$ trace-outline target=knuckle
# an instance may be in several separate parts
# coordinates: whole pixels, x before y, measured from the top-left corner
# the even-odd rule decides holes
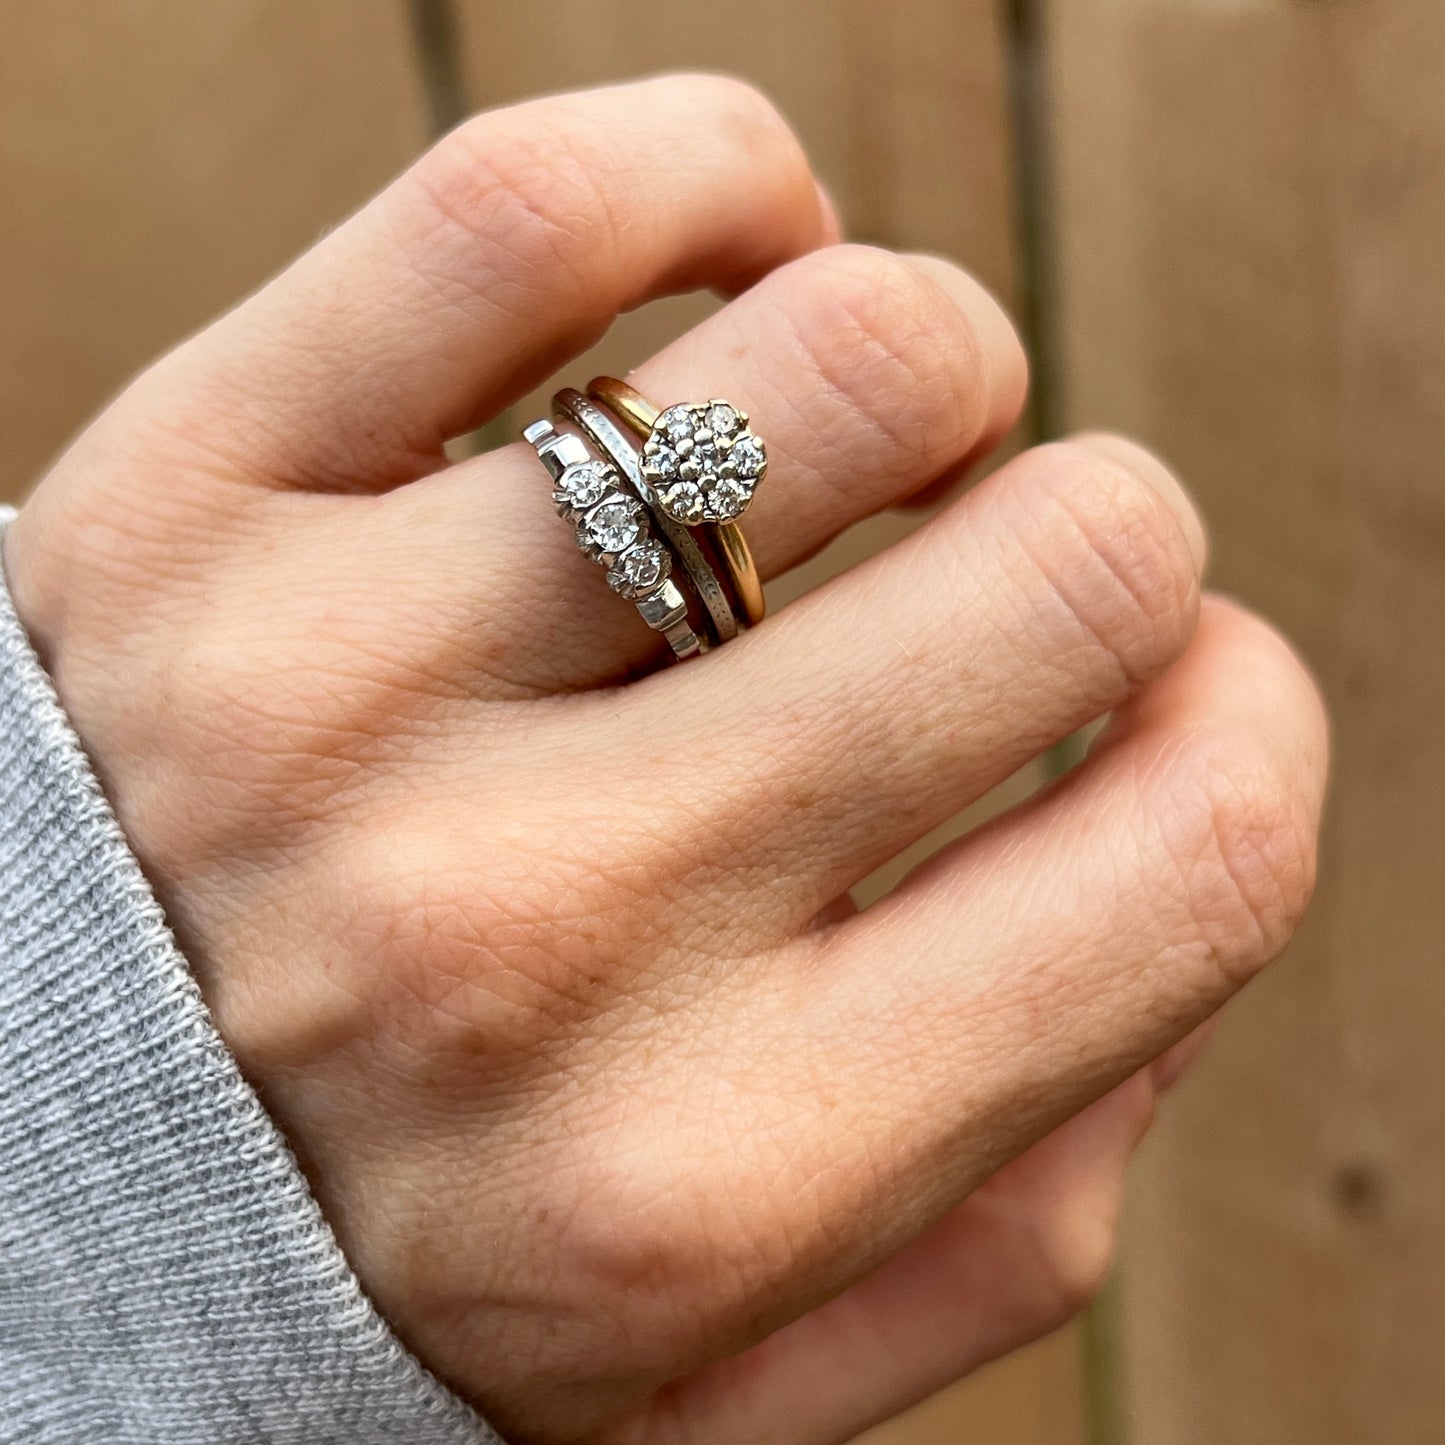
[[[265,756],[251,742],[263,704],[256,695],[257,674],[237,661],[237,648],[221,644],[199,628],[175,629],[169,647],[129,659],[131,686],[105,719],[106,745],[128,761],[120,797],[136,848],[155,875],[173,884],[222,851],[239,830],[247,829],[258,811],[247,802],[250,785],[258,780]],[[196,796],[196,779],[206,779],[211,805],[203,810],[186,804]]]
[[[1119,684],[1126,690],[1150,681],[1183,652],[1193,634],[1199,607],[1197,571],[1179,522],[1160,494],[1133,470],[1087,445],[1065,442],[1038,448],[1025,461],[1031,475],[1012,493],[1014,533],[1022,542],[1034,577],[1042,579],[1051,600],[1061,604],[1090,660],[1102,652],[1119,673]]]
[[[169,359],[144,372],[77,439],[69,453],[26,502],[12,526],[7,553],[14,587],[30,624],[44,635],[102,644],[111,660],[169,616],[167,603],[195,595],[238,551],[270,540],[270,527],[254,494],[229,484],[234,479],[202,441],[187,439],[174,411],[163,417],[158,410],[157,377]],[[224,418],[206,417],[212,433],[226,425]],[[164,486],[153,485],[157,475],[167,478]]]
[[[175,696],[181,720],[201,757],[210,756],[223,765],[226,777],[263,790],[279,761],[290,761],[301,772],[311,772],[312,765],[350,757],[358,737],[366,680],[355,667],[332,665],[317,652],[247,620],[243,628],[198,629],[177,645]],[[265,747],[256,747],[257,738],[265,739]]]
[[[931,278],[909,260],[881,248],[847,244],[816,253],[802,261],[802,299],[792,322],[831,407],[842,404],[850,414],[849,448],[856,453],[858,419],[879,436],[893,459],[900,455],[930,473],[964,451],[981,435],[987,421],[986,369],[981,340],[963,309]],[[812,429],[823,438],[838,434],[835,417],[822,416]]]
[[[1055,1242],[1046,1262],[1052,1306],[1045,1315],[1052,1324],[1061,1325],[1078,1315],[1095,1302],[1104,1290],[1113,1272],[1118,1242],[1117,1220],[1112,1210],[1108,1215],[1082,1205],[1070,1221],[1065,1240]]]
[[[740,76],[725,72],[698,71],[667,76],[664,83],[681,87],[690,107],[704,106],[713,112],[716,124],[727,127],[733,138],[747,145],[750,150],[767,150],[782,145],[801,154],[801,149],[788,123],[770,97],[756,85]]]
[[[522,277],[512,284],[528,292],[527,278],[548,267],[571,275],[594,274],[612,252],[614,241],[603,178],[616,168],[602,148],[577,127],[566,127],[541,107],[531,107],[525,124],[516,124],[508,113],[475,116],[447,135],[412,167],[412,190],[432,222],[420,226],[428,272],[444,267],[450,251],[435,245],[437,227],[457,231],[460,241],[455,272],[460,277],[476,275],[476,247],[505,256],[514,271],[520,262]]]
[[[352,839],[333,869],[332,897],[345,956],[366,961],[371,980],[381,994],[376,1003],[392,1016],[436,1034],[443,1013],[477,1034],[463,1046],[482,1045],[487,1000],[506,990],[495,988],[508,959],[545,955],[554,939],[543,915],[531,908],[503,858],[491,857],[475,844],[455,837],[453,830],[427,813],[394,816]],[[500,1036],[490,1040],[489,1047],[503,1053]]]
[[[627,1369],[676,1371],[746,1344],[758,1321],[774,1307],[793,1268],[782,1226],[756,1204],[757,1181],[720,1178],[715,1161],[692,1157],[693,1176],[660,1155],[670,1145],[687,1153],[692,1145],[666,1130],[651,1128],[644,1150],[614,1151],[604,1169],[594,1171],[590,1200],[567,1212],[569,1261],[577,1277],[587,1282],[587,1294],[605,1317],[616,1317],[618,1302],[647,1300],[647,1310],[629,1309],[632,1327],[625,1344]]]
[[[1173,792],[1185,801],[1176,816],[1183,821],[1170,847],[1183,881],[1183,894],[1194,928],[1229,981],[1240,984],[1282,950],[1299,923],[1313,892],[1318,852],[1307,792],[1299,773],[1274,744],[1251,729],[1235,728],[1203,732],[1183,741],[1174,769]]]
[[[110,716],[108,738],[132,763],[130,787],[147,791],[141,813],[146,859],[166,877],[177,878],[231,852],[250,856],[266,848],[289,846],[307,829],[332,818],[344,800],[373,779],[388,751],[387,732],[406,706],[405,694],[387,678],[370,677],[357,659],[328,656],[309,639],[286,638],[283,628],[257,620],[213,617],[200,624],[173,629],[168,649],[135,663],[129,703]],[[203,785],[208,807],[163,807],[167,793],[192,801]]]
[[[646,1298],[652,1304],[645,1317],[635,1318],[628,1350],[630,1367],[673,1369],[697,1350],[700,1338],[706,1335],[719,1307],[724,1266],[718,1245],[688,1212],[650,1209],[645,1217],[600,1218],[594,1210],[573,1224],[579,1229],[584,1277],[591,1281],[596,1298],[607,1304],[630,1298]]]
[[[1144,1074],[1134,1074],[1085,1112],[1105,1111],[1117,1132],[1095,1148],[1095,1167],[1077,1189],[1018,1215],[1019,1232],[1015,1249],[1020,1267],[1013,1273],[1021,1296],[1028,1301],[1028,1313],[1036,1329],[1061,1326],[1092,1304],[1107,1285],[1115,1264],[1129,1155],[1154,1122],[1157,1091]],[[1063,1125],[1065,1131],[1078,1124]]]
[[[544,804],[511,824],[501,815],[485,840],[457,821],[448,805],[434,801],[372,810],[372,826],[357,830],[339,851],[332,872],[332,912],[340,919],[341,954],[362,969],[377,1012],[418,1043],[434,1078],[473,1082],[488,1068],[504,1068],[624,1001],[635,963],[655,945],[644,923],[628,933],[612,917],[619,909],[615,876],[596,853],[582,854],[560,819],[549,816]]]

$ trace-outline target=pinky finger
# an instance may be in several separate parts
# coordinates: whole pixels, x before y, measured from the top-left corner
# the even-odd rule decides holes
[[[834,1445],[918,1402],[997,1357],[1043,1336],[1076,1315],[1104,1282],[1112,1257],[1125,1171],[1153,1116],[1156,1089],[1151,1071],[1143,1069],[1012,1162],[892,1259],[836,1298],[746,1352],[680,1381],[654,1400],[645,1425],[618,1437],[634,1445],[717,1445],[744,1439],[766,1445]]]

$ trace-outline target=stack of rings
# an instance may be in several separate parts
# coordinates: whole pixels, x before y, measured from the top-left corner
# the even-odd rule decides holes
[[[724,399],[675,404],[660,411],[625,382],[599,376],[584,393],[565,387],[553,396],[554,416],[566,430],[543,418],[523,431],[553,480],[553,499],[561,515],[574,526],[579,549],[591,560],[605,566],[611,588],[634,603],[646,624],[664,635],[678,660],[723,644],[763,619],[766,607],[760,579],[738,523],[768,469],[765,443],[749,428],[747,414]]]

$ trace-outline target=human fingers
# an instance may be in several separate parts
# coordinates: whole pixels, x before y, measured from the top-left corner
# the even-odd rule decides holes
[[[143,423],[154,433],[187,434],[218,472],[272,486],[375,490],[440,466],[443,442],[496,412],[604,331],[618,313],[659,294],[703,287],[736,290],[778,264],[834,237],[835,222],[796,138],[771,104],[745,82],[718,75],[685,74],[539,99],[475,116],[443,139],[381,194],[261,290],[143,374],[99,427],[104,434]],[[159,486],[154,466],[140,480]]]
[[[609,1083],[635,1123],[608,1135],[609,1155],[630,1161],[627,1174],[599,1172],[593,1208],[630,1221],[622,1257],[664,1258],[684,1281],[697,1327],[676,1350],[699,1364],[734,1352],[822,1303],[905,1246],[1001,1166],[1186,1036],[1283,946],[1310,894],[1325,757],[1324,717],[1310,677],[1271,631],[1239,609],[1215,603],[1188,654],[1121,714],[1108,743],[1063,784],[956,845],[861,915],[781,949],[685,981],[707,1001],[695,1022],[675,1007],[676,981],[643,999],[649,1015],[668,1017],[667,1057],[686,1061],[689,1078],[715,1081],[748,1122],[746,1149],[713,1161],[700,1195],[685,1150],[675,1159],[656,1141],[695,1134],[696,1097],[682,1105],[671,1069],[659,1070],[655,1039],[632,1054],[609,1041]],[[710,1248],[722,1259],[716,1279],[698,1271]],[[675,1301],[658,1298],[659,1317],[676,1329]]]
[[[874,1272],[753,1348],[674,1383],[603,1435],[609,1445],[726,1445],[741,1439],[779,1445],[832,1445],[893,1416],[1000,1355],[1035,1340],[1068,1320],[1098,1293],[1111,1265],[1126,1169],[1153,1116],[1156,1091],[1150,1072],[1141,1070],[1006,1166]]]
[[[722,395],[743,406],[769,447],[769,476],[742,523],[760,571],[769,578],[802,560],[849,526],[990,449],[1016,418],[1024,396],[1027,369],[1016,335],[997,303],[965,271],[933,257],[901,256],[871,247],[838,245],[781,267],[644,365],[632,380],[658,403]],[[349,551],[374,571],[376,595],[434,599],[438,611],[466,610],[487,618],[486,634],[463,640],[454,662],[467,675],[466,648],[485,649],[489,672],[505,667],[523,688],[570,688],[612,678],[657,660],[666,645],[608,593],[596,571],[578,556],[570,528],[559,526],[547,499],[548,483],[529,448],[516,447],[470,461],[385,499],[385,507],[356,520],[366,534]],[[398,535],[409,539],[404,552],[392,545]]]
[[[720,890],[754,887],[746,919],[764,928],[792,929],[832,897],[957,812],[1058,739],[1122,702],[1179,657],[1194,631],[1205,540],[1191,503],[1161,463],[1138,447],[1108,437],[1087,437],[1025,453],[904,542],[813,593],[713,660],[652,679],[629,704],[628,725],[653,736],[665,725],[669,746],[657,761],[657,796],[679,801],[678,838],[729,863],[715,875]],[[706,817],[706,832],[689,831],[686,818]],[[773,917],[761,899],[786,912]]]

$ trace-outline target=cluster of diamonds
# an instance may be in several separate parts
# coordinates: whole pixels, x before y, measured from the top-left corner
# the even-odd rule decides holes
[[[651,535],[646,511],[641,502],[626,489],[615,467],[597,459],[569,465],[554,484],[553,498],[560,512],[576,525],[578,545],[590,559],[607,567],[608,584],[621,596],[635,601],[647,596],[667,580],[671,570],[671,553]]]
[[[682,404],[668,407],[659,416],[641,452],[641,472],[654,489],[659,505],[670,517],[691,527],[706,522],[732,522],[746,510],[767,467],[766,449],[761,439],[747,428],[747,415],[725,401],[716,399],[702,404]]]

